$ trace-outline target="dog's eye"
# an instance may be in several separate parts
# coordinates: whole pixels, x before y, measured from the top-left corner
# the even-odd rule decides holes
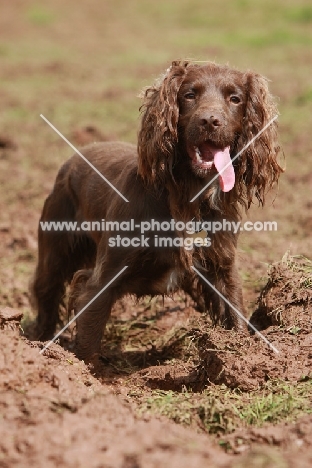
[[[230,98],[230,102],[234,103],[235,104],[239,104],[241,102],[240,98],[236,95],[231,95]]]
[[[184,95],[184,97],[189,100],[193,100],[197,97],[196,96],[194,92],[188,92]]]

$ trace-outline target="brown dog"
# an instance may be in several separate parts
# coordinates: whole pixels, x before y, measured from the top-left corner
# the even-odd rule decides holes
[[[254,196],[263,205],[265,192],[277,181],[282,170],[277,161],[278,151],[276,123],[272,123],[232,164],[231,159],[276,115],[276,107],[268,90],[266,78],[250,72],[245,73],[211,63],[201,65],[185,62],[173,62],[171,66],[156,84],[145,91],[138,148],[130,144],[114,142],[96,143],[82,149],[82,153],[130,202],[126,202],[78,155],[74,155],[60,170],[53,190],[44,205],[41,221],[134,221],[137,226],[143,221],[188,222],[193,219],[201,221],[240,221],[240,206],[249,207]],[[200,305],[209,311],[214,322],[219,321],[225,326],[246,329],[246,325],[220,296],[197,277],[191,267],[195,265],[223,296],[235,307],[243,312],[242,290],[235,265],[237,235],[230,231],[220,231],[211,236],[211,246],[186,249],[180,244],[158,248],[153,239],[139,246],[119,247],[113,246],[110,238],[125,235],[121,230],[117,232],[49,232],[39,229],[39,259],[32,291],[38,307],[37,325],[39,338],[45,340],[53,336],[58,319],[58,312],[65,290],[65,286],[74,277],[73,296],[76,313],[83,309],[123,267],[128,267],[77,319],[77,356],[87,360],[100,351],[102,334],[114,302],[127,293],[138,296],[166,294],[180,287],[194,296]],[[167,239],[185,239],[189,235],[184,231],[164,233]],[[125,234],[131,239],[140,237],[140,227]],[[192,202],[189,201],[214,178],[210,186]]]

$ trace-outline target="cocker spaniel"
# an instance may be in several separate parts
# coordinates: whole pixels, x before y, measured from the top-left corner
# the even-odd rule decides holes
[[[235,263],[237,236],[232,230],[219,230],[212,235],[208,244],[183,244],[198,234],[175,228],[165,232],[166,244],[160,248],[157,243],[161,233],[148,233],[149,237],[142,239],[142,223],[155,222],[162,226],[179,226],[194,221],[201,223],[207,222],[240,221],[242,208],[248,209],[254,198],[262,205],[267,191],[276,183],[282,171],[278,161],[277,125],[275,121],[263,129],[277,113],[276,106],[264,77],[252,72],[242,72],[210,62],[203,65],[185,61],[175,61],[161,78],[144,92],[141,123],[137,146],[119,142],[93,143],[80,150],[91,164],[98,169],[129,202],[127,202],[115,191],[77,154],[64,164],[57,176],[53,190],[45,202],[40,222],[77,222],[78,230],[48,231],[39,226],[39,258],[32,290],[38,311],[37,322],[38,337],[44,341],[53,337],[59,316],[59,307],[64,297],[66,284],[72,282],[70,306],[77,313],[93,301],[77,319],[76,353],[81,359],[90,360],[95,353],[100,353],[102,334],[114,303],[126,293],[138,296],[168,294],[181,287],[196,300],[200,308],[209,311],[214,323],[218,321],[225,327],[247,330],[247,325],[236,313],[230,304],[244,314],[242,290]],[[79,230],[79,222],[114,222],[117,230],[113,232],[106,229],[87,232]],[[128,240],[126,245],[116,241],[126,235],[121,224],[133,220],[133,229],[126,233]],[[215,289],[198,277],[192,266],[200,270]],[[111,283],[109,282],[126,266],[125,271]],[[106,289],[94,299],[107,284]],[[228,301],[224,301],[218,292]]]

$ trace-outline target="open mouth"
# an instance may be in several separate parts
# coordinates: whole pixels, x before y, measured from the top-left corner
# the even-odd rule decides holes
[[[188,153],[192,161],[192,165],[195,172],[199,172],[205,176],[213,172],[219,173],[219,180],[221,191],[227,192],[231,190],[235,183],[235,174],[231,159],[229,146],[224,147],[220,147],[209,141],[205,141],[197,146],[188,147]]]

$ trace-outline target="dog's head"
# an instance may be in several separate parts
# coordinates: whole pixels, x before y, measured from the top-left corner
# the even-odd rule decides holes
[[[147,183],[154,184],[163,181],[168,177],[174,177],[175,168],[186,165],[190,169],[184,176],[190,178],[190,170],[193,178],[209,180],[219,174],[218,182],[222,191],[234,191],[238,199],[249,206],[254,195],[263,204],[266,190],[276,182],[282,170],[277,161],[279,149],[277,142],[277,126],[275,121],[262,130],[277,114],[275,103],[268,89],[267,80],[260,75],[250,72],[243,73],[225,66],[221,66],[211,63],[200,65],[187,62],[174,62],[165,74],[151,87],[146,90],[144,96],[142,122],[138,140],[139,172]],[[234,158],[241,151],[240,156]]]

